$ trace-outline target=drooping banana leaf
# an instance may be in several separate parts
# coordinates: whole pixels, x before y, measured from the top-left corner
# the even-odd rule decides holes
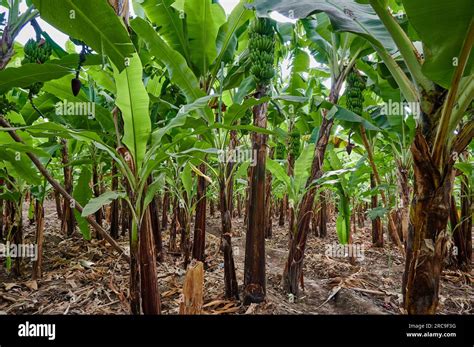
[[[82,217],[86,217],[98,211],[102,206],[106,205],[119,198],[123,198],[127,196],[125,192],[123,192],[110,191],[103,194],[96,198],[91,199],[83,208]]]
[[[329,17],[335,31],[346,32],[350,32],[362,36],[380,48],[385,48],[392,53],[397,50],[396,46],[391,36],[375,12],[370,5],[358,3],[352,0],[255,0],[252,6],[256,8],[259,16],[269,16],[270,11],[275,11],[289,17],[298,18],[305,18],[312,14],[320,12],[325,12]]]
[[[84,42],[100,54],[107,55],[120,71],[124,69],[126,58],[136,51],[134,48],[124,24],[116,14],[112,7],[107,0],[82,0],[78,1],[70,0],[33,0],[33,3],[40,12],[41,18],[68,35]]]
[[[12,88],[16,87],[25,88],[37,82],[44,82],[58,79],[71,73],[70,69],[61,65],[51,64],[26,64],[18,68],[12,67],[8,68],[0,72],[0,95],[5,93]]]

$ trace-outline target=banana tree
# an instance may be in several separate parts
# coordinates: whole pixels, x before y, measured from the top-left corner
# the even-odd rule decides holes
[[[321,62],[326,64],[330,67],[331,79],[331,87],[328,99],[332,106],[323,110],[321,123],[318,129],[314,156],[311,173],[306,183],[307,191],[300,203],[294,229],[287,263],[284,274],[285,279],[284,285],[287,290],[294,294],[298,294],[298,282],[302,273],[302,261],[308,232],[313,212],[313,205],[316,192],[316,186],[312,185],[315,180],[321,177],[323,161],[334,120],[333,115],[337,112],[337,108],[332,108],[333,104],[337,103],[342,85],[351,68],[365,48],[363,43],[358,43],[355,50],[350,50],[350,44],[355,38],[346,34],[341,36],[331,32],[327,19],[325,24],[318,27],[319,32],[315,30],[316,26],[316,20],[308,20],[303,23],[308,39],[314,43],[313,48],[321,58]],[[269,5],[256,2],[255,5],[259,13],[263,15],[268,15]],[[318,20],[326,20],[321,15]],[[330,114],[329,109],[333,110]]]
[[[26,140],[24,144],[17,144],[6,133],[0,132],[0,140],[1,154],[0,156],[2,172],[1,173],[4,184],[3,189],[2,200],[5,200],[5,211],[6,221],[4,234],[7,241],[19,244],[23,244],[23,219],[22,212],[26,193],[29,189],[28,185],[40,185],[41,181],[37,172],[27,158],[25,154],[28,150],[48,158],[50,155],[44,151],[41,147],[34,143],[33,138],[27,134],[24,134]],[[7,113],[10,119],[20,126],[26,124],[20,114],[12,110]],[[13,270],[16,275],[21,275],[22,258],[16,257],[13,265]],[[7,258],[7,268],[11,269],[11,258]]]
[[[472,267],[470,261],[472,258],[472,222],[473,224],[472,212],[473,190],[474,174],[472,157],[467,150],[467,153],[463,153],[460,160],[455,166],[460,183],[460,189],[456,192],[459,196],[460,204],[460,214],[458,211],[455,197],[453,192],[450,217],[451,225],[451,230],[454,243],[454,247],[452,254],[454,257],[457,267],[464,270],[468,270]]]
[[[445,251],[446,231],[453,177],[453,166],[458,156],[470,142],[474,134],[474,123],[468,111],[473,98],[472,59],[471,53],[474,39],[474,27],[471,4],[465,0],[452,1],[448,4],[441,1],[422,2],[410,0],[402,1],[407,17],[421,40],[425,51],[423,57],[415,47],[407,34],[392,15],[387,3],[371,0],[370,5],[340,1],[336,4],[328,4],[322,1],[280,2],[270,4],[265,0],[255,2],[262,12],[273,10],[285,12],[291,9],[296,16],[301,18],[322,11],[328,13],[336,30],[353,32],[368,40],[386,65],[407,101],[419,103],[422,112],[417,122],[417,131],[411,148],[415,175],[414,198],[411,205],[410,222],[406,256],[406,267],[403,283],[404,306],[409,314],[434,314],[438,303],[439,280]],[[396,46],[408,69],[408,73],[403,71],[385,47],[392,48]],[[453,38],[447,42],[438,38],[446,34]],[[458,128],[464,117],[468,120]],[[459,24],[453,28],[452,21]]]
[[[339,213],[336,222],[336,229],[339,241],[342,244],[352,243],[351,226],[351,218],[354,212],[354,206],[351,206],[351,200],[361,193],[360,184],[367,181],[367,173],[371,171],[365,163],[367,161],[365,156],[360,157],[355,163],[347,163],[343,165],[341,160],[335,150],[332,147],[328,152],[328,161],[327,159],[328,168],[317,182],[327,188],[335,189],[339,199],[338,209]]]
[[[408,237],[406,267],[403,284],[404,303],[408,314],[435,313],[438,302],[439,280],[446,251],[446,229],[449,213],[450,199],[453,183],[453,165],[474,136],[474,121],[467,111],[473,98],[472,59],[471,53],[474,42],[474,22],[472,18],[472,8],[467,1],[455,1],[447,7],[436,7],[444,21],[434,23],[432,15],[427,16],[425,9],[414,5],[414,1],[403,1],[409,19],[423,42],[425,49],[424,59],[417,55],[409,38],[391,15],[389,9],[372,0],[371,5],[384,23],[397,45],[415,81],[416,96],[420,103],[422,113],[418,121],[415,139],[411,148],[415,177],[415,187],[410,216],[410,228]],[[449,18],[456,19],[461,28],[456,40],[445,43],[436,38],[441,31],[450,27]],[[451,57],[451,65],[442,59],[447,56]],[[434,55],[430,52],[439,50],[440,54]],[[467,113],[467,122],[461,123]]]
[[[297,209],[301,200],[306,192],[306,181],[309,176],[312,159],[312,155],[315,146],[314,143],[307,143],[303,145],[303,149],[300,154],[296,159],[294,165],[294,172],[291,176],[285,170],[281,164],[285,162],[284,160],[279,160],[267,159],[267,168],[273,175],[275,182],[273,190],[277,192],[279,191],[287,193],[289,204],[296,207],[295,213],[299,212]],[[282,185],[282,189],[278,188]]]
[[[0,17],[4,19],[0,21],[0,70],[3,70],[8,64],[15,54],[14,41],[24,27],[38,16],[38,12],[33,5],[28,6],[25,12],[20,13],[20,8],[21,0],[9,0],[2,2],[2,6],[5,6],[8,11],[8,19],[4,18],[5,13],[4,11]]]

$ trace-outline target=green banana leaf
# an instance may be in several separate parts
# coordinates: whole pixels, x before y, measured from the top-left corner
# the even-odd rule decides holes
[[[155,31],[151,25],[141,18],[137,18],[131,21],[131,27],[146,44],[151,54],[152,54],[166,66],[169,75],[172,82],[178,86],[182,91],[186,98],[188,103],[192,102],[197,99],[205,95],[205,93],[200,89],[198,80],[190,68],[189,68],[185,59],[180,53],[170,47]]]
[[[171,48],[180,53],[188,62],[190,61],[189,54],[189,45],[184,30],[184,17],[180,18],[181,14],[175,9],[171,5],[176,1],[172,0],[145,0],[141,5],[147,17],[153,24],[157,25],[160,36],[164,38]]]
[[[187,0],[184,4],[184,10],[186,14],[187,31],[189,42],[189,47],[191,60],[196,76],[204,76],[208,73],[210,64],[217,58],[217,52],[216,41],[220,26],[224,24],[226,20],[225,12],[219,3],[215,3],[211,0]]]
[[[112,7],[107,0],[82,0],[78,1],[70,0],[33,0],[33,3],[40,13],[41,18],[68,35],[84,42],[100,54],[107,55],[114,64],[120,71],[125,68],[126,58],[136,51],[135,50],[125,26],[121,20],[116,14]]]
[[[147,144],[151,134],[151,122],[149,112],[149,97],[142,80],[142,65],[139,57],[136,53],[130,60],[129,66],[121,72],[114,68],[114,76],[116,81],[117,93],[116,104],[122,112],[122,116],[124,123],[124,135],[122,140],[132,154],[137,169],[140,168],[146,152]]]
[[[362,36],[380,48],[384,48],[393,53],[397,50],[396,46],[391,36],[375,12],[370,5],[358,3],[352,0],[255,0],[253,7],[255,7],[259,16],[269,16],[270,11],[275,11],[289,17],[298,18],[305,18],[312,14],[322,12],[326,13],[330,18],[332,26],[336,32],[350,32]]]
[[[74,188],[73,197],[77,202],[83,206],[86,205],[93,195],[92,191],[89,185],[91,180],[91,172],[88,166],[83,166],[79,178]],[[74,214],[80,230],[82,234],[84,239],[89,240],[91,239],[91,235],[89,225],[87,221],[78,211],[74,210]]]

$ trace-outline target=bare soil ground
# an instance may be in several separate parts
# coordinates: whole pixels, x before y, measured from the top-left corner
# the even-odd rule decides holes
[[[309,235],[304,266],[304,290],[297,299],[287,295],[280,286],[282,272],[287,255],[288,237],[287,226],[279,227],[274,219],[273,238],[266,241],[267,302],[257,305],[243,306],[239,302],[226,300],[223,296],[223,257],[219,250],[220,217],[217,213],[214,217],[208,216],[206,247],[204,314],[401,314],[401,281],[405,260],[388,241],[384,249],[371,247],[370,224],[358,229],[352,240],[364,246],[364,259],[351,264],[348,258],[334,258],[326,255],[326,244],[337,244],[334,223],[330,223],[327,237],[322,239]],[[49,201],[46,205],[43,277],[36,281],[31,281],[31,261],[26,259],[22,277],[18,278],[6,273],[3,260],[0,258],[0,314],[128,314],[128,263],[114,253],[104,241],[84,241],[79,234],[67,239],[60,231],[60,224],[56,217],[54,205]],[[441,280],[439,314],[474,314],[474,289],[472,285],[473,272],[469,273],[445,269]],[[178,314],[183,280],[185,275],[181,257],[168,254],[164,263],[159,265],[158,272],[162,302],[163,314]],[[243,267],[245,252],[245,229],[241,217],[233,220],[234,233],[233,244],[239,285],[243,282]],[[34,238],[34,225],[25,224],[26,243],[32,243]],[[120,243],[124,249],[128,248],[128,237],[122,237]],[[167,249],[168,232],[163,232],[164,244]]]

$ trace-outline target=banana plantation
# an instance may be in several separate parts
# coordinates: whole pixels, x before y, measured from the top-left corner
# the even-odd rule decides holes
[[[474,170],[474,5],[470,0],[0,0],[0,314],[452,314],[473,314],[472,249]]]

